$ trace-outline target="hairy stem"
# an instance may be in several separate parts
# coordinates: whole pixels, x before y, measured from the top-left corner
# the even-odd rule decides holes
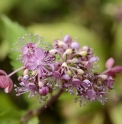
[[[25,68],[25,66],[23,66],[19,68],[8,75],[8,77],[10,77],[19,71]]]
[[[40,114],[48,107],[49,107],[59,98],[63,91],[61,88],[58,93],[56,95],[52,96],[50,100],[47,102],[46,106],[44,105],[41,107],[37,109],[33,110],[29,110],[24,116],[23,118],[22,116],[22,121],[25,123],[29,121],[29,119],[33,118],[35,116]]]

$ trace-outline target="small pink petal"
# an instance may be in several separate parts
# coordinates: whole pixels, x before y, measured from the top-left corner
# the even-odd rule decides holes
[[[37,48],[35,54],[38,58],[43,58],[44,56],[44,50],[40,48]]]
[[[57,78],[61,78],[61,74],[57,71],[53,71],[52,74],[53,76]]]
[[[5,71],[1,70],[0,71],[0,75],[7,75]]]
[[[116,77],[117,72],[118,73],[121,73],[122,71],[122,66],[114,66],[114,67],[106,71],[107,75],[114,77]]]
[[[24,54],[22,55],[27,54],[28,50],[27,46],[24,46],[22,49],[22,54]]]
[[[88,68],[92,67],[91,66],[91,62],[90,64],[87,60],[85,63],[85,67]]]
[[[29,90],[36,91],[37,90],[37,86],[33,83],[28,83],[27,87],[28,87]]]
[[[98,57],[92,56],[94,57],[90,58],[89,63],[93,63],[97,61],[98,59]]]
[[[12,89],[13,87],[13,83],[11,79],[9,78],[8,77],[9,81],[8,87],[7,87],[4,89],[5,93],[9,93]]]
[[[110,70],[114,73],[118,73],[122,72],[122,66],[115,66]]]
[[[114,59],[112,57],[108,59],[105,64],[106,68],[108,69],[112,68],[112,67],[114,64]]]
[[[2,88],[6,88],[8,86],[8,82],[9,82],[7,77],[5,76],[0,76],[0,87]]]

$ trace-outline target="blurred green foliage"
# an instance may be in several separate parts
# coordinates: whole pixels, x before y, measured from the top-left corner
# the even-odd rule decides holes
[[[18,37],[22,37],[24,34],[33,33],[37,33],[41,36],[43,36],[43,40],[50,44],[54,41],[53,40],[58,38],[62,39],[65,34],[70,34],[75,41],[78,36],[78,41],[81,45],[87,45],[91,47],[94,51],[96,55],[100,58],[99,66],[101,71],[105,70],[104,64],[107,58],[111,57],[115,58],[116,64],[122,65],[122,11],[122,0],[57,0],[37,0],[33,1],[27,0],[0,0],[0,69],[4,69],[8,74],[14,69],[19,68],[20,64],[16,59],[17,54],[10,52],[13,44],[17,41]],[[122,78],[121,73],[116,79],[113,91],[108,95],[109,100],[103,107],[99,102],[89,103],[84,106],[79,107],[78,103],[74,103],[73,97],[66,93],[63,94],[59,99],[53,106],[52,108],[47,108],[44,113],[31,119],[28,124],[80,124],[122,124],[122,117],[121,119],[122,112]],[[0,91],[0,124],[22,124],[21,117],[30,109],[35,109],[41,106],[39,103],[38,98],[28,98],[27,94],[19,97],[16,97],[14,90],[9,94],[5,94],[1,88]],[[14,83],[17,83],[16,75],[12,77]]]

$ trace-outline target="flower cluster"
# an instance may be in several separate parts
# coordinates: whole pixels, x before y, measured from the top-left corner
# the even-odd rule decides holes
[[[94,55],[93,51],[90,47],[86,46],[84,46],[80,47],[80,45],[77,41],[73,41],[70,35],[66,35],[62,40],[56,39],[50,49],[43,47],[45,43],[42,42],[40,37],[36,35],[32,36],[33,35],[26,35],[23,37],[18,39],[20,40],[13,46],[17,47],[15,50],[11,49],[15,52],[20,52],[19,58],[23,66],[15,71],[8,75],[3,71],[1,69],[0,73],[3,76],[0,76],[0,86],[1,88],[5,88],[5,92],[9,92],[12,88],[13,84],[11,79],[10,78],[13,74],[21,70],[22,70],[22,74],[18,77],[19,84],[20,86],[13,85],[15,86],[15,91],[17,92],[17,96],[27,92],[29,92],[29,97],[32,97],[38,94],[41,100],[45,100],[46,99],[48,94],[53,92],[53,90],[58,89],[62,89],[68,92],[72,95],[75,95],[75,102],[79,101],[81,106],[84,99],[85,101],[89,101],[91,102],[97,100],[101,103],[103,104],[107,100],[106,95],[113,87],[114,78],[116,74],[122,72],[122,67],[120,66],[115,66],[113,67],[114,62],[113,58],[108,59],[106,63],[106,69],[103,73],[96,72],[97,65],[96,64],[99,59],[98,57]]]

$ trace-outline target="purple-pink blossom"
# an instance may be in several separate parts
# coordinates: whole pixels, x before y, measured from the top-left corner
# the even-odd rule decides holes
[[[37,74],[38,72],[39,77],[44,77],[45,75],[49,75],[52,73],[50,72],[54,70],[54,66],[53,61],[54,61],[54,57],[51,56],[49,52],[44,50],[40,48],[37,48],[35,52],[35,55],[28,59],[29,60],[25,63],[25,67],[30,70],[36,70]]]
[[[105,64],[106,70],[100,73],[98,70],[97,62],[99,61],[99,57],[94,54],[93,49],[88,46],[80,46],[79,42],[72,39],[70,35],[66,35],[61,39],[55,39],[52,46],[50,47],[43,47],[43,43],[41,43],[41,38],[36,35],[32,36],[33,35],[25,35],[24,37],[20,38],[19,37],[19,42],[18,44],[23,41],[23,47],[22,45],[19,49],[19,45],[17,45],[17,49],[21,54],[19,61],[20,60],[23,66],[19,68],[8,75],[4,71],[0,70],[0,87],[5,89],[6,93],[10,92],[13,86],[13,82],[10,78],[11,76],[21,70],[21,74],[18,78],[18,85],[14,85],[15,87],[15,91],[17,92],[17,96],[28,92],[30,94],[27,96],[32,97],[38,95],[40,99],[41,100],[45,101],[49,94],[56,90],[62,89],[67,92],[74,96],[76,102],[80,102],[80,105],[82,105],[83,101],[87,101],[91,102],[96,100],[103,104],[107,101],[106,97],[108,93],[108,91],[112,90],[113,88],[114,79],[116,75],[117,74],[122,72],[122,66],[114,66],[114,60],[112,57],[108,59],[106,63]]]
[[[12,90],[13,86],[13,82],[12,81],[6,73],[5,71],[1,70],[0,71],[0,88],[4,88],[5,93],[8,93]]]

